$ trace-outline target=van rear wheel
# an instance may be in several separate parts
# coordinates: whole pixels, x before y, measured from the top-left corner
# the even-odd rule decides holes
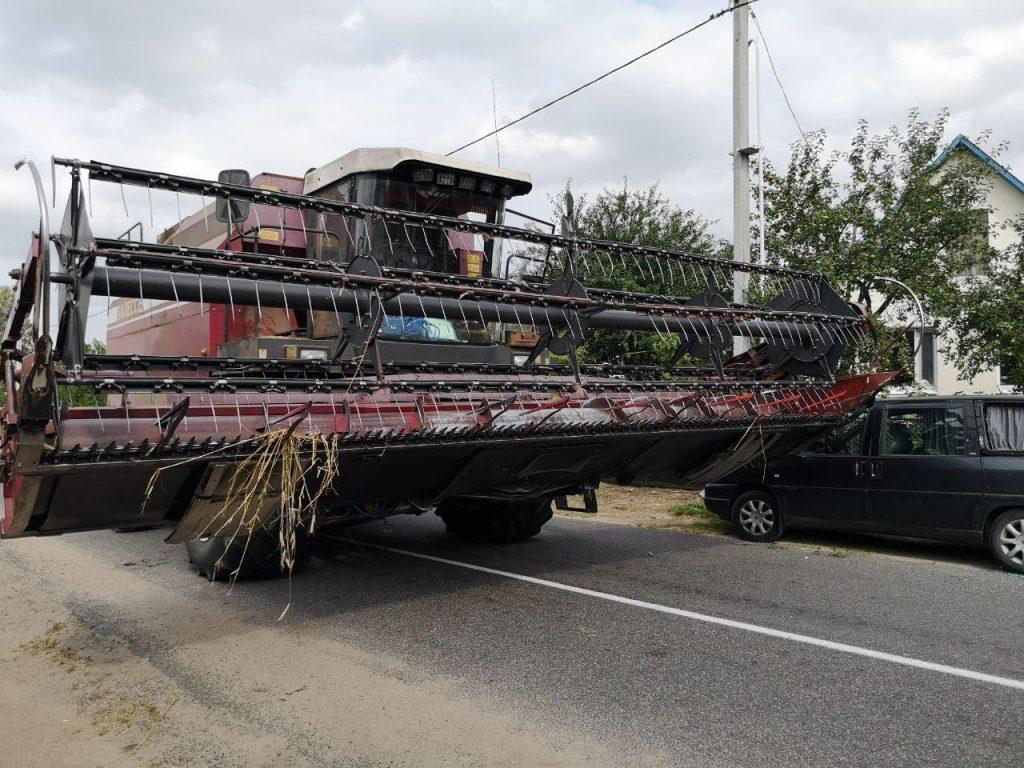
[[[988,542],[991,551],[996,560],[1006,569],[1018,573],[1024,573],[1024,509],[1006,511],[995,520],[989,530]]]

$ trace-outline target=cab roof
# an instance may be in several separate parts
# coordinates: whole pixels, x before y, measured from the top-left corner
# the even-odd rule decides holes
[[[522,172],[465,159],[446,156],[415,149],[398,147],[400,148],[364,148],[356,149],[321,167],[310,171],[304,176],[304,194],[310,195],[350,175],[369,172],[393,172],[404,166],[424,166],[447,169],[490,179],[500,184],[507,184],[512,187],[514,196],[527,194],[532,188],[532,179],[530,175]]]

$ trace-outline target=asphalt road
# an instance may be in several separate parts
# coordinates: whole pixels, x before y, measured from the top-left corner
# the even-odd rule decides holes
[[[100,734],[86,722],[72,732],[83,747],[105,738],[134,760],[153,765],[371,765],[974,766],[1018,763],[1024,755],[1024,689],[1012,685],[1024,679],[1024,580],[995,570],[963,565],[747,544],[728,538],[557,518],[532,542],[496,548],[448,539],[438,519],[426,515],[353,530],[360,541],[552,582],[544,585],[373,547],[348,547],[334,560],[317,560],[291,581],[212,585],[186,571],[182,550],[162,544],[162,531],[129,534],[102,533],[0,543],[0,578],[6,598],[0,621],[30,624],[37,636],[51,620],[67,620],[75,629],[61,629],[73,658],[101,658],[107,689],[146,690],[174,708],[141,739],[127,728]],[[3,676],[34,664],[23,638],[17,649],[4,648]],[[872,657],[873,651],[944,665],[967,676]],[[793,635],[848,644],[854,653],[810,644]],[[89,720],[91,702],[70,695],[70,709]],[[34,677],[19,681],[22,698],[31,694]],[[138,666],[122,679],[118,660]],[[52,746],[30,753],[43,765]],[[973,679],[974,672],[997,676],[1002,682]],[[617,602],[603,595],[629,598],[653,605]],[[555,585],[584,588],[604,595],[567,591]],[[720,619],[744,622],[748,627],[708,623]],[[693,612],[696,616],[662,612],[661,607]]]

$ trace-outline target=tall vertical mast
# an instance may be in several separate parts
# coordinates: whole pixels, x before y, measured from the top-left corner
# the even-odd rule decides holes
[[[749,11],[747,5],[735,8],[732,14],[733,20],[733,173],[734,196],[733,227],[734,261],[750,263],[750,156],[752,152],[749,137],[749,100],[748,31]],[[746,303],[749,273],[736,271],[734,275],[733,301]],[[737,339],[734,348],[735,353],[745,352],[749,345],[745,339]],[[734,7],[744,0],[732,0]]]

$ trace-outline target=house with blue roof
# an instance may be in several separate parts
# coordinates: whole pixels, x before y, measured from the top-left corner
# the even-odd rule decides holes
[[[989,245],[996,250],[1004,250],[1015,244],[1020,238],[1007,224],[1024,214],[1024,182],[964,135],[958,135],[934,161],[937,172],[948,163],[970,162],[981,163],[988,169],[991,181],[985,207],[978,210],[979,226],[987,222]],[[951,361],[947,360],[942,351],[948,340],[940,338],[935,328],[926,326],[923,330],[914,331],[914,340],[919,346],[915,367],[915,376],[919,388],[927,392],[943,395],[957,393],[993,393],[1014,391],[1008,382],[1008,372],[1015,366],[1024,365],[1024,360],[1007,360],[1002,364],[971,379],[964,379]]]

